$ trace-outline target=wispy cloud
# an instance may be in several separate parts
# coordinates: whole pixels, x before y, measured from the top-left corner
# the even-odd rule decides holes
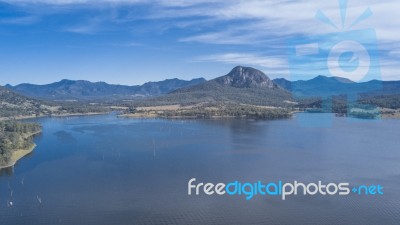
[[[348,28],[369,6],[373,13],[371,17],[351,29],[359,29],[372,28],[376,30],[379,48],[381,52],[381,65],[385,66],[395,58],[399,58],[400,47],[397,43],[400,38],[398,30],[400,23],[399,4],[397,0],[388,0],[378,1],[374,0],[356,1],[349,0],[344,30],[342,26],[338,1],[272,0],[174,0],[167,1],[163,0],[0,0],[7,3],[27,7],[31,5],[49,5],[49,10],[37,9],[44,14],[51,10],[65,10],[61,13],[67,13],[81,8],[100,9],[98,14],[93,14],[93,19],[76,21],[64,25],[62,31],[83,34],[96,34],[114,29],[125,30],[134,34],[147,32],[151,35],[165,33],[169,30],[180,29],[181,32],[173,36],[179,45],[189,45],[194,44],[204,46],[199,54],[206,56],[195,57],[195,61],[202,62],[215,62],[231,64],[244,64],[258,66],[282,73],[287,70],[285,38],[302,37],[348,31]],[[315,15],[318,10],[322,11],[339,29],[328,26],[315,19]],[[0,20],[0,23],[29,23],[29,17],[16,19]],[[396,70],[392,69],[381,70],[389,77]],[[134,32],[132,27],[138,28]]]
[[[221,54],[217,54],[201,56],[194,59],[194,62],[216,62],[228,64],[234,66],[238,65],[253,66],[263,69],[267,74],[272,74],[272,76],[277,77],[278,75],[281,77],[288,77],[288,67],[287,60],[284,58],[274,57],[262,55],[247,53],[225,53]]]
[[[278,68],[280,69],[284,67],[287,67],[287,63],[286,60],[277,58],[271,58],[271,57],[254,54],[244,53],[226,53],[222,54],[218,54],[203,56],[201,56],[195,59],[195,61],[209,61],[220,62],[237,65],[238,64],[243,64],[263,67],[268,68]]]
[[[0,24],[18,25],[30,25],[36,23],[40,21],[40,18],[37,16],[21,16],[19,17],[5,18],[1,18],[0,20]]]
[[[129,3],[133,3],[144,2],[144,0],[2,0],[2,2],[5,2],[13,4],[39,4],[58,5],[78,4],[93,4],[112,3],[122,3],[126,4]]]
[[[91,4],[95,5],[104,4],[127,4],[148,3],[153,4],[155,3],[163,6],[174,7],[186,7],[200,4],[209,3],[214,3],[219,1],[217,0],[167,0],[169,1],[163,0],[3,0],[0,2],[5,2],[13,4],[40,4],[57,5],[61,5],[84,4]]]
[[[106,45],[117,47],[123,47],[121,48],[131,47],[135,48],[136,47],[144,47],[144,44],[139,42],[137,42],[131,41],[133,42],[117,43],[111,43]]]
[[[236,44],[240,45],[243,44],[247,45],[250,43],[255,44],[259,42],[262,42],[257,34],[251,33],[242,33],[230,31],[221,31],[223,32],[218,32],[201,34],[193,36],[181,38],[179,41],[184,42],[198,42],[210,44],[225,44],[223,45]]]
[[[93,19],[90,19],[80,24],[75,25],[71,25],[67,27],[61,29],[62,32],[67,32],[80,34],[84,34],[91,35],[95,34],[101,30],[101,20],[100,20],[97,18]]]

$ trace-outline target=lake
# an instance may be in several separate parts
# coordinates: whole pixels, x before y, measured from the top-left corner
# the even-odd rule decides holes
[[[361,120],[336,117],[330,114],[299,114],[292,119],[266,121],[244,120],[176,120],[152,119],[125,119],[110,115],[62,118],[42,118],[34,120],[43,126],[43,133],[35,138],[36,148],[33,153],[19,161],[13,169],[3,170],[0,179],[0,225],[43,225],[48,224],[101,225],[154,224],[322,224],[400,224],[400,120]],[[349,182],[353,184],[381,184],[384,188],[384,195],[312,196],[291,196],[283,202],[279,197],[259,196],[247,201],[243,196],[188,195],[187,185],[190,178],[195,178],[200,182],[228,182],[238,180],[243,182],[272,181],[331,182]],[[13,203],[12,207],[6,206],[10,199]]]

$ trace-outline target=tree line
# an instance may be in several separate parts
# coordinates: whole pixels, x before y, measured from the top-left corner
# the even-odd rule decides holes
[[[31,123],[22,123],[14,121],[4,121],[0,123],[0,165],[4,165],[9,163],[13,152],[18,149],[25,149],[30,147],[33,143],[33,139],[32,134],[40,132],[41,128],[39,124]]]

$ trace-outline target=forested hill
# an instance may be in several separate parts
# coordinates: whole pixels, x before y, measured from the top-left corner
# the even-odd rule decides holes
[[[0,118],[24,116],[29,116],[42,114],[51,111],[51,106],[45,104],[39,101],[29,98],[23,96],[15,93],[7,88],[0,86]]]
[[[166,95],[144,101],[141,103],[149,105],[184,104],[211,103],[238,104],[242,104],[266,106],[285,106],[292,98],[290,93],[272,82],[264,73],[256,69],[248,67],[237,66],[231,70],[228,74],[200,84],[185,88],[181,88]]]
[[[28,97],[23,96],[12,91],[4,87],[0,86],[0,121],[2,120],[19,119],[29,117],[45,116],[60,115],[83,114],[92,113],[100,113],[109,112],[111,108],[100,105],[81,103],[68,102],[58,103],[49,102],[38,100]]]
[[[26,150],[31,147],[32,147],[33,143],[33,139],[32,135],[37,133],[41,131],[41,127],[37,124],[25,123],[21,123],[13,121],[4,121],[0,123],[0,168],[16,162],[11,162],[13,157],[13,153],[18,150]]]

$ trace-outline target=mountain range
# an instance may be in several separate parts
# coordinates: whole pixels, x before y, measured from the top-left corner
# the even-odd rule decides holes
[[[125,85],[115,85],[102,82],[93,82],[82,80],[77,80],[77,81],[65,79],[51,84],[39,85],[25,83],[14,86],[6,85],[7,88],[19,94],[39,99],[46,100],[106,100],[131,99],[141,97],[156,96],[165,94],[180,88],[191,86],[205,82],[205,78],[199,78],[188,81],[173,78],[175,79],[169,79],[157,82],[149,82],[142,85],[129,86]]]
[[[43,103],[47,101],[63,100],[90,101],[96,100],[110,102],[124,100],[133,100],[133,104],[148,105],[160,105],[175,104],[186,105],[202,103],[220,103],[286,107],[284,106],[293,106],[296,102],[301,103],[302,99],[328,98],[334,96],[346,96],[355,99],[361,96],[366,102],[377,103],[383,107],[397,108],[400,104],[398,100],[400,93],[400,81],[382,81],[374,80],[366,82],[358,83],[345,78],[337,77],[318,76],[309,80],[290,81],[283,78],[271,80],[265,73],[250,67],[237,66],[227,74],[208,81],[203,78],[199,78],[188,81],[176,79],[169,79],[157,82],[149,82],[142,85],[133,86],[108,84],[104,82],[92,82],[81,80],[75,81],[66,79],[50,84],[43,85],[23,84],[12,86],[0,87],[0,101],[2,113],[11,114],[15,111],[21,111],[24,116],[36,113],[46,114],[46,111],[54,111],[53,104]],[[71,107],[66,110],[75,112],[76,106]]]
[[[290,92],[293,98],[324,97],[343,95],[356,96],[360,94],[370,96],[400,94],[400,81],[383,81],[373,80],[366,82],[358,83],[345,78],[337,77],[318,76],[309,80],[290,81],[282,78],[272,80],[262,72],[254,68],[238,66],[225,75],[206,82],[205,78],[199,78],[188,81],[175,78],[156,82],[149,82],[142,85],[129,86],[125,85],[115,85],[102,82],[93,82],[82,80],[69,80],[65,79],[51,84],[39,85],[25,83],[14,86],[6,85],[6,88],[22,95],[43,100],[116,100],[135,99],[145,97],[175,98],[178,95],[186,94],[180,97],[188,101],[192,98],[197,99],[212,99],[216,101],[225,100],[229,101],[233,99],[251,97],[257,103],[267,104],[271,101],[267,101],[269,94],[280,99],[288,99],[287,92]],[[234,88],[241,88],[240,92]],[[259,98],[263,99],[255,100]]]
[[[283,78],[274,79],[273,81],[274,83],[291,92],[295,98],[320,97],[326,97],[342,95],[353,96],[363,95],[366,96],[372,96],[385,95],[400,94],[400,81],[385,81],[373,80],[366,82],[362,82],[358,83],[350,80],[346,78],[336,77],[329,77],[321,75],[309,80],[290,81]]]

